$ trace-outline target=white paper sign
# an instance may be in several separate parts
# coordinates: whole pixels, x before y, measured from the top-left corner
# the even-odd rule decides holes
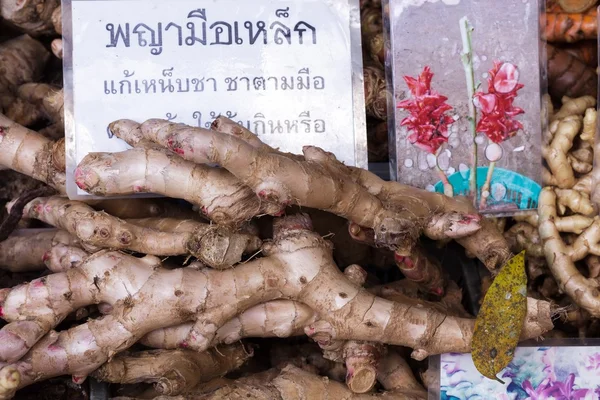
[[[130,148],[119,139],[108,134],[107,127],[110,122],[123,118],[143,121],[150,118],[161,118],[207,128],[217,116],[224,115],[255,132],[265,142],[284,151],[301,153],[303,145],[315,145],[332,152],[347,165],[367,167],[366,140],[358,0],[255,0],[251,1],[229,0],[124,0],[112,1],[73,0],[64,2],[65,50],[65,82],[69,197],[77,198],[88,194],[75,186],[72,174],[78,163],[90,152],[114,152]]]

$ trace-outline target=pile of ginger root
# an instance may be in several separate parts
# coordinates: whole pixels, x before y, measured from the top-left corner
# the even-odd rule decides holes
[[[424,399],[432,382],[427,371],[428,357],[449,352],[469,352],[476,317],[465,308],[462,290],[426,244],[456,242],[493,276],[521,246],[528,246],[528,268],[548,275],[547,251],[562,252],[552,240],[562,236],[567,249],[577,249],[575,237],[543,233],[548,217],[527,218],[541,228],[538,244],[526,241],[536,234],[524,233],[479,215],[469,201],[382,180],[367,170],[343,165],[331,153],[306,145],[300,154],[284,153],[263,143],[257,136],[229,119],[219,116],[208,130],[158,119],[113,121],[108,129],[131,148],[119,153],[91,153],[80,162],[73,176],[78,186],[96,197],[88,200],[69,200],[66,195],[65,147],[62,87],[53,68],[60,55],[60,26],[55,18],[59,3],[27,1],[0,2],[7,36],[0,37],[0,61],[4,67],[0,80],[0,198],[5,209],[0,232],[0,370],[0,399],[27,398],[54,383],[89,394],[91,381],[110,383],[111,399],[361,399],[365,398]],[[542,289],[530,285],[526,318],[521,333],[522,340],[557,335],[554,324],[582,319],[589,286],[579,286],[572,301],[541,295]],[[566,145],[562,139],[552,142],[548,133],[548,153],[557,154],[549,164],[548,180],[571,183],[555,169],[565,158],[575,171],[571,189],[590,185],[591,147]],[[568,197],[556,207],[562,218],[585,203]],[[593,259],[593,248],[576,261]],[[146,193],[153,197],[113,198]],[[585,120],[579,108],[569,113]],[[46,194],[30,198],[41,187]]]

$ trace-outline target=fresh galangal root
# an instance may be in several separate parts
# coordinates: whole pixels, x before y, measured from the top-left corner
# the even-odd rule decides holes
[[[117,136],[135,146],[148,140],[165,147],[185,160],[198,164],[217,164],[224,168],[244,186],[255,192],[261,202],[273,205],[271,213],[290,204],[324,210],[348,219],[359,226],[374,230],[374,244],[392,249],[404,256],[410,255],[418,237],[423,233],[434,239],[455,238],[493,270],[498,269],[511,254],[497,229],[481,219],[468,201],[451,198],[398,184],[390,185],[366,171],[349,168],[338,162],[331,154],[314,147],[304,147],[304,157],[290,157],[266,146],[256,145],[261,141],[248,135],[234,135],[157,120],[149,120],[141,124],[128,120],[120,120],[111,124],[110,129]],[[91,190],[98,194],[109,194],[126,190],[119,185],[120,178],[107,175],[103,162],[114,165],[114,156],[94,153],[83,160],[76,171],[79,186],[84,190]],[[149,179],[139,174],[142,189]]]
[[[474,319],[449,316],[428,307],[415,307],[377,297],[349,280],[333,262],[330,243],[311,230],[311,223],[307,216],[301,214],[276,220],[274,224],[274,239],[261,247],[264,257],[222,271],[192,266],[166,270],[155,256],[136,258],[119,252],[101,251],[90,256],[76,267],[35,280],[28,284],[0,291],[2,318],[9,322],[0,332],[0,368],[16,368],[20,375],[19,388],[59,375],[71,374],[78,383],[120,351],[124,351],[152,331],[189,322],[194,323],[185,340],[187,348],[202,351],[214,345],[218,330],[245,310],[266,301],[287,298],[301,303],[318,313],[317,321],[304,326],[304,331],[325,347],[338,340],[371,341],[413,348],[413,357],[420,359],[443,352],[469,352],[474,326]],[[537,337],[552,328],[552,310],[548,302],[528,299],[528,318],[523,328],[522,339]],[[112,306],[111,313],[62,332],[52,331],[69,313],[86,305],[103,303]]]

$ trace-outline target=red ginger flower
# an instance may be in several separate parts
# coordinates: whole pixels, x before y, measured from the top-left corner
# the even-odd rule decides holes
[[[446,111],[453,109],[450,105],[446,104],[447,97],[443,96],[431,89],[431,82],[433,75],[430,70],[430,68],[426,66],[418,78],[403,76],[412,95],[411,99],[405,100],[399,103],[397,107],[408,111],[411,114],[400,122],[402,126],[407,126],[412,133],[408,136],[409,141],[417,147],[430,153],[435,154],[440,146],[444,143],[448,141],[448,127],[453,121],[452,117],[445,115]]]
[[[523,84],[518,83],[519,75],[517,67],[511,63],[501,62],[494,62],[494,67],[489,71],[488,86],[488,93],[477,92],[474,96],[475,105],[481,110],[482,115],[477,125],[476,130],[485,134],[493,143],[500,143],[515,135],[519,129],[523,128],[522,123],[512,118],[518,115],[524,113],[523,109],[513,106],[513,102],[517,95],[517,91],[523,87]]]

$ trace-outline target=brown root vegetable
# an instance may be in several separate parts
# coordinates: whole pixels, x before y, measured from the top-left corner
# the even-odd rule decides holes
[[[55,158],[59,164],[58,158],[64,160],[64,148],[55,147],[56,143],[35,132],[15,123],[0,113],[0,164],[38,180],[43,182],[54,188],[60,193],[66,193],[65,180],[66,180],[65,169],[57,169],[55,165]]]
[[[387,93],[385,76],[383,71],[377,67],[366,65],[363,72],[364,78],[365,102],[367,115],[382,120],[387,120]]]
[[[375,230],[375,242],[396,249],[400,246],[414,246],[414,240],[423,232],[434,239],[463,237],[479,230],[479,216],[475,213],[462,214],[450,211],[444,214],[432,214],[431,209],[406,212],[414,220],[414,215],[426,214],[418,226],[412,225],[412,221],[403,220],[393,208],[389,208],[379,199],[353,180],[350,169],[319,148],[305,146],[303,161],[289,158],[277,153],[266,153],[233,136],[203,129],[174,124],[161,120],[149,120],[142,124],[127,120],[121,120],[111,124],[111,130],[120,138],[142,137],[159,144],[177,153],[186,160],[200,164],[217,163],[234,175],[238,180],[253,190],[263,202],[279,207],[284,207],[292,204],[327,211],[348,219],[358,224]],[[87,175],[97,176],[93,168],[79,169],[75,173],[83,178]],[[419,193],[427,191],[410,188],[417,197],[421,197]],[[235,146],[236,158],[228,156]],[[82,187],[87,188],[86,179],[81,179]],[[350,203],[343,199],[353,199]],[[251,159],[253,166],[248,166]]]
[[[571,43],[567,45],[554,44],[555,46],[564,50],[583,62],[591,68],[596,69],[598,65],[598,49],[596,40],[584,40],[579,42]]]
[[[572,97],[587,96],[596,97],[597,93],[598,77],[594,68],[588,66],[582,61],[563,49],[547,44],[548,80],[548,89],[552,98],[556,100],[566,96]]]
[[[155,391],[161,395],[176,395],[184,393],[192,389],[201,382],[207,382],[215,378],[223,376],[241,366],[252,354],[240,344],[223,346],[202,352],[181,349],[177,350],[152,350],[126,354],[122,353],[103,365],[92,374],[96,379],[105,382],[127,384],[144,382],[154,384]]]
[[[16,38],[0,43],[0,64],[3,70],[0,76],[0,112],[6,109],[12,102],[16,96],[16,92],[20,85],[29,82],[35,82],[40,79],[46,64],[49,58],[49,53],[41,43],[27,35],[23,35]],[[6,3],[3,1],[0,7],[4,7]]]
[[[20,86],[17,92],[18,99],[6,110],[6,117],[22,125],[29,126],[37,122],[41,119],[45,119],[56,124],[58,129],[62,129],[64,137],[64,111],[63,90],[52,85],[41,83],[27,83]]]
[[[60,0],[3,0],[0,6],[0,15],[5,19],[27,33],[33,35],[50,35],[56,32],[54,21],[58,20],[55,14],[56,9],[60,7]]]
[[[63,59],[63,40],[61,39],[56,39],[52,41],[51,46],[52,53],[59,59]]]
[[[562,9],[566,12],[571,13],[581,13],[585,12],[597,4],[597,0],[558,0],[558,3]]]
[[[596,39],[597,31],[597,9],[593,7],[582,13],[556,12],[547,12],[545,15],[546,25],[543,34],[543,39],[549,42],[565,42],[569,43],[591,39]]]
[[[84,243],[99,248],[125,249],[151,255],[181,255],[190,254],[196,257],[202,262],[214,268],[227,268],[240,261],[244,252],[254,253],[260,246],[261,241],[257,237],[242,232],[238,233],[222,226],[214,226],[191,220],[186,221],[187,229],[167,231],[149,228],[124,221],[105,213],[96,211],[82,202],[71,201],[63,197],[39,198],[29,203],[25,208],[24,213],[27,217],[41,220],[58,228],[66,230]]]
[[[600,315],[600,291],[596,280],[585,278],[575,266],[575,262],[584,259],[588,254],[600,256],[600,219],[595,217],[592,224],[582,232],[572,245],[565,244],[554,222],[557,214],[556,206],[557,198],[553,188],[547,187],[542,190],[539,199],[539,232],[543,243],[545,255],[550,269],[558,284],[560,290],[570,296],[574,302],[594,316]]]
[[[253,191],[244,185],[225,169],[198,165],[164,149],[133,148],[122,152],[114,153],[91,153],[85,156],[77,168],[75,178],[78,185],[94,195],[127,195],[137,193],[153,193],[186,200],[198,207],[205,216],[219,224],[235,225],[246,221],[259,214],[278,214],[281,210],[281,206],[262,203]]]
[[[71,246],[77,246],[80,241],[65,231],[59,230],[51,229],[40,232],[36,231],[30,232],[26,230],[17,236],[13,236],[0,243],[0,269],[16,272],[43,270],[45,267],[44,261],[49,257],[49,253],[53,247],[59,244],[63,244]]]
[[[425,307],[414,307],[380,298],[351,283],[332,261],[330,243],[310,230],[310,221],[305,215],[295,215],[274,222],[274,240],[262,247],[265,257],[225,270],[199,269],[191,267],[174,269],[161,268],[159,259],[152,256],[137,258],[119,252],[103,251],[91,255],[75,268],[48,276],[11,289],[0,290],[2,317],[10,323],[0,330],[0,358],[10,363],[0,363],[0,373],[5,373],[6,368],[17,368],[20,374],[20,388],[57,375],[72,374],[76,383],[106,362],[112,355],[125,350],[153,330],[193,321],[194,327],[189,338],[188,347],[201,352],[209,348],[219,328],[246,309],[263,302],[283,298],[298,301],[319,312],[320,320],[306,327],[305,331],[322,345],[335,340],[364,340],[411,347],[415,358],[422,359],[431,354],[450,351],[463,352],[469,351],[475,320],[449,316]],[[528,298],[528,316],[522,331],[523,339],[539,336],[552,327],[552,312],[549,303]],[[112,313],[61,332],[50,331],[72,311],[88,305],[102,303],[112,305]]]
[[[317,315],[311,308],[301,303],[289,300],[272,300],[247,309],[224,324],[217,330],[213,341],[213,345],[220,343],[230,344],[246,337],[286,337],[302,335],[304,327],[315,321]],[[140,343],[153,348],[167,349],[187,348],[187,342],[195,326],[192,322],[151,331],[141,339]]]

